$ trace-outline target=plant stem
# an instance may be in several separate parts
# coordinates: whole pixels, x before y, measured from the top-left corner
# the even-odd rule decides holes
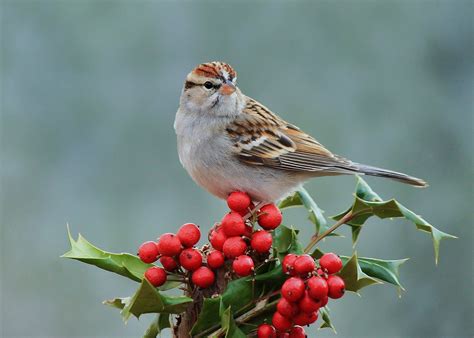
[[[261,307],[256,307],[235,319],[235,322],[237,325],[242,324],[263,313],[275,307],[276,307],[277,304],[279,300],[275,300],[275,301],[266,304],[265,306]],[[208,335],[214,337],[218,337],[224,333],[225,333],[225,329],[221,328]],[[201,336],[202,332],[201,334],[196,337]]]
[[[315,245],[325,237],[334,231],[340,226],[345,223],[349,222],[354,216],[351,210],[350,210],[338,221],[332,226],[319,236],[313,236],[313,238],[309,244],[307,246],[304,251],[304,253],[309,253]]]

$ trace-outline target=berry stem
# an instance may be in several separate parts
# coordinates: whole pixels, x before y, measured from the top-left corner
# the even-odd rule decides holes
[[[325,237],[334,231],[340,226],[345,223],[349,222],[354,216],[351,209],[338,221],[332,226],[319,236],[315,235],[311,241],[307,246],[304,251],[304,253],[309,253],[315,245]]]
[[[250,213],[248,213],[243,217],[244,221],[248,219],[253,216],[255,212],[257,212],[260,208],[266,204],[265,202],[260,202],[253,208],[254,209],[248,212]]]

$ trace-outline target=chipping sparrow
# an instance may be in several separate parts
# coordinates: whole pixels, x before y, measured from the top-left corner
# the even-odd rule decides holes
[[[179,157],[182,164],[194,181],[217,197],[224,199],[233,191],[245,191],[257,202],[274,202],[292,192],[311,177],[348,174],[363,174],[390,178],[412,185],[422,187],[427,186],[423,180],[400,173],[352,162],[332,153],[313,138],[295,126],[283,120],[257,101],[244,95],[236,85],[236,72],[227,64],[220,62],[212,62],[199,65],[187,75],[175,120],[174,127],[176,131]]]

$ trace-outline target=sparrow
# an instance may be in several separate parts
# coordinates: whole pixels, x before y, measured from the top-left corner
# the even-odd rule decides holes
[[[225,199],[232,191],[245,191],[256,202],[275,202],[297,190],[305,182],[313,177],[355,174],[375,176],[388,178],[419,187],[427,186],[425,181],[402,173],[353,162],[331,152],[315,139],[296,126],[285,121],[259,102],[243,94],[236,84],[237,74],[231,66],[223,62],[210,62],[198,65],[187,76],[182,90],[174,124],[177,137],[177,145],[180,162],[196,183],[218,198]]]

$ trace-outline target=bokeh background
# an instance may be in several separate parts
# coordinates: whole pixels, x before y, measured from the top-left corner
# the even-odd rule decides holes
[[[376,286],[361,291],[362,297],[350,294],[331,305],[332,317],[340,337],[473,336],[473,219],[473,1],[422,1],[250,2],[81,1],[1,0],[1,256],[1,331],[3,336],[85,337],[140,336],[152,318],[146,316],[123,325],[118,312],[101,304],[104,299],[132,294],[137,284],[83,264],[58,258],[67,248],[66,223],[99,246],[110,251],[134,252],[140,243],[191,220],[206,229],[226,212],[225,204],[195,185],[181,166],[177,157],[173,122],[184,77],[198,63],[214,60],[228,61],[239,73],[239,88],[315,136],[330,149],[351,159],[406,172],[424,178],[432,185],[424,190],[378,179],[367,180],[383,197],[395,197],[443,230],[459,236],[459,240],[442,242],[440,265],[435,267],[431,239],[406,222],[371,220],[363,232],[357,251],[359,255],[393,259],[412,257],[400,270],[407,292],[400,298],[391,286]],[[329,216],[349,206],[355,182],[351,176],[313,180],[306,186]],[[312,229],[301,209],[285,212],[285,223],[298,225],[308,237]],[[350,238],[328,240],[323,247],[346,255],[351,252]],[[310,335],[334,337],[333,332],[311,330]]]

